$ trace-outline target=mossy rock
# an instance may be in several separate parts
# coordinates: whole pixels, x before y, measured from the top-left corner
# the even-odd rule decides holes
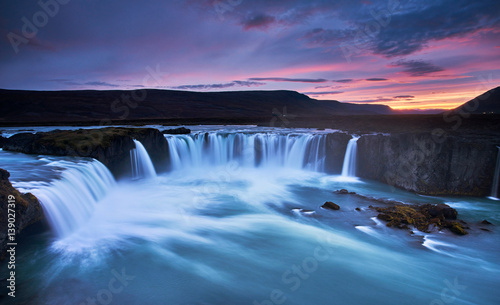
[[[467,235],[468,233],[465,229],[463,225],[458,222],[451,222],[447,227],[454,233],[458,235]]]
[[[64,156],[87,157],[94,158],[101,162],[110,169],[116,178],[130,172],[130,150],[135,148],[134,139],[140,141],[148,152],[155,165],[156,169],[162,171],[167,169],[169,154],[168,143],[163,134],[159,130],[152,128],[137,128],[109,127],[107,128],[68,130],[56,130],[49,132],[40,132],[35,134],[27,133],[16,134],[9,138],[4,145],[4,150],[20,152],[31,154]]]
[[[448,228],[454,233],[460,235],[467,235],[466,227],[456,221],[450,221],[450,219],[456,219],[457,215],[456,210],[444,204],[434,205],[426,204],[424,205],[396,205],[385,208],[378,207],[374,209],[380,213],[377,216],[378,219],[385,221],[388,227],[395,227],[404,229],[408,229],[412,226],[423,232],[430,232],[430,228],[436,227],[440,230],[444,228]]]

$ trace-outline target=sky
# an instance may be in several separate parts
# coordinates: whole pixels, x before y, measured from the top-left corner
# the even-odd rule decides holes
[[[453,108],[500,84],[500,0],[384,0],[344,1],[322,0],[170,0],[133,1],[129,0],[38,0],[1,1],[0,9],[0,89],[65,90],[89,89],[104,90],[152,88],[201,91],[268,90],[295,90],[313,98],[346,102],[384,104],[396,109],[448,109]]]

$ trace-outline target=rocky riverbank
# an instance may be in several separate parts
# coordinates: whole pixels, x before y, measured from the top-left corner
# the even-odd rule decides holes
[[[429,233],[435,230],[439,230],[448,229],[452,232],[458,235],[467,235],[470,228],[463,220],[458,219],[458,211],[446,204],[411,204],[399,201],[381,198],[377,198],[351,192],[345,189],[332,192],[338,195],[354,196],[376,204],[381,204],[384,206],[374,206],[370,205],[368,210],[375,211],[379,214],[375,216],[386,223],[386,226],[391,227],[409,230],[413,235],[413,230],[417,230],[425,233]],[[327,202],[321,207],[332,210],[340,210],[339,206],[332,202]],[[484,225],[491,224],[486,219],[480,224]],[[355,211],[362,211],[358,206]],[[483,230],[488,231],[487,229],[481,228]]]
[[[427,132],[409,132],[407,133],[375,134],[362,135],[358,141],[357,156],[357,176],[382,182],[398,188],[421,194],[432,195],[488,196],[491,192],[499,143],[500,137],[487,136],[477,137],[457,135],[448,135],[440,139]],[[6,150],[34,154],[43,154],[65,156],[91,157],[100,161],[110,169],[117,178],[130,172],[130,149],[134,148],[133,139],[137,139],[144,145],[155,165],[157,172],[168,170],[169,148],[163,133],[154,128],[128,128],[112,127],[99,129],[84,129],[73,131],[60,131],[17,134],[7,139],[0,140]],[[332,174],[340,174],[347,145],[352,136],[345,133],[338,132],[328,134],[325,139],[326,143],[325,172]],[[167,134],[185,134],[191,131],[185,127],[163,131]]]
[[[431,133],[401,133],[403,134],[379,135],[364,135],[358,141],[358,176],[379,181],[406,190],[427,195],[489,196],[491,191],[498,149],[496,147],[496,139],[449,136],[438,140]]]
[[[162,133],[156,129],[150,128],[132,128],[110,127],[111,128],[93,129],[82,129],[74,131],[61,130],[57,130],[49,132],[27,133],[16,134],[5,140],[3,149],[9,151],[22,152],[28,154],[39,154],[64,156],[88,157],[97,159],[110,169],[113,174],[118,177],[130,172],[130,150],[135,147],[133,140],[135,139],[141,142],[148,152],[155,165],[158,172],[166,170],[168,157],[168,144]]]
[[[22,194],[16,189],[12,185],[9,180],[10,173],[4,169],[0,169],[0,260],[5,258],[8,240],[8,219],[9,211],[15,211],[15,233],[16,237],[27,227],[39,221],[43,218],[43,213],[42,208],[37,198],[30,193]],[[9,207],[9,198],[11,202],[15,202],[15,207]]]

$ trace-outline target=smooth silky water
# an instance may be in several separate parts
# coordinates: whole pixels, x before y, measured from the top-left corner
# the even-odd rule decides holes
[[[373,203],[354,196],[333,194],[336,189],[344,188],[364,195],[415,203],[446,203],[457,209],[461,218],[473,224],[485,219],[500,226],[500,208],[497,201],[477,198],[444,198],[420,196],[354,177],[349,170],[345,176],[324,174],[326,131],[263,129],[251,127],[198,127],[192,135],[166,136],[170,148],[171,168],[169,172],[114,181],[108,170],[99,162],[86,159],[33,156],[0,151],[0,166],[10,171],[12,183],[23,191],[31,191],[40,198],[52,229],[48,232],[32,233],[19,240],[17,259],[17,296],[13,304],[203,304],[434,304],[500,304],[500,234],[494,226],[491,233],[474,229],[468,236],[460,237],[448,232],[410,235],[407,231],[388,228],[375,218],[376,214],[367,207]],[[150,165],[140,149],[135,155],[136,172],[144,172]],[[339,212],[320,208],[325,201],[332,201],[342,206]]]

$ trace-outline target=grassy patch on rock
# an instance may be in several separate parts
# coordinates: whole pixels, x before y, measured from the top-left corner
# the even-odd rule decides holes
[[[422,205],[396,205],[384,208],[379,207],[373,208],[379,213],[377,218],[385,221],[388,227],[394,227],[404,229],[408,229],[415,228],[423,232],[430,232],[434,228],[441,230],[445,228],[458,235],[464,235],[468,234],[467,229],[461,222],[457,221],[457,216],[458,214],[456,210],[445,204],[431,205],[433,204],[426,204]]]

